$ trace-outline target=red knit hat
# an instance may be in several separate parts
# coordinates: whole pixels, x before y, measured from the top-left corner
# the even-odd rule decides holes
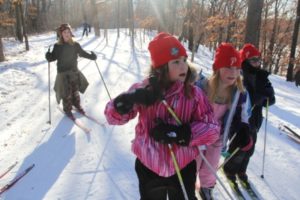
[[[240,68],[241,66],[241,61],[239,53],[230,43],[221,43],[221,44],[216,50],[216,52],[213,65],[213,70],[215,71],[221,69],[219,68],[228,67],[236,67]]]
[[[246,43],[240,51],[240,54],[242,62],[247,59],[254,57],[261,57],[261,54],[257,48],[253,45],[249,43],[247,45]]]
[[[148,44],[148,49],[150,52],[151,59],[152,65],[153,68],[157,68],[167,63],[171,60],[176,59],[182,56],[188,57],[185,49],[179,40],[178,40],[173,36],[167,33],[163,32],[162,32],[155,36],[154,39]]]

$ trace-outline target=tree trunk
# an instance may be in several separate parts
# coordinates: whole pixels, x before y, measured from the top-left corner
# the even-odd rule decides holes
[[[29,51],[29,44],[27,35],[25,21],[24,22],[23,7],[21,1],[18,6],[20,10],[21,18],[22,25],[23,29],[23,35],[25,39],[25,47],[26,51]]]
[[[176,17],[177,1],[179,0],[172,0],[170,1],[171,3],[171,12],[169,18],[169,30],[168,28],[169,33],[173,35],[174,34],[175,26]]]
[[[42,0],[42,12],[46,13],[45,12],[47,11],[47,5],[46,0]]]
[[[280,60],[282,56],[282,53],[284,49],[284,47],[280,47],[279,52],[278,50],[277,58],[275,64],[274,70],[274,74],[278,74],[280,66],[279,65]]]
[[[267,54],[265,58],[265,62],[263,68],[267,70],[271,73],[272,72],[273,58],[273,52],[275,43],[276,33],[277,35],[278,19],[278,0],[276,0],[275,3],[274,23],[273,28],[270,39],[267,51]]]
[[[117,36],[119,39],[120,35],[120,0],[117,0]]]
[[[94,18],[92,19],[93,23],[92,23],[94,28],[95,34],[95,36],[100,37],[100,33],[99,20],[97,7],[96,0],[91,0],[93,11],[92,10]]]
[[[246,23],[245,39],[245,43],[251,43],[257,47],[259,47],[260,29],[261,21],[261,17],[263,5],[263,0],[248,0],[248,9]]]
[[[262,44],[261,53],[263,58],[267,57],[266,56],[267,37],[267,29],[266,31],[267,23],[268,19],[267,18],[269,10],[268,4],[268,0],[265,0],[266,5],[264,9],[264,21],[262,27],[264,27],[263,29]],[[265,62],[265,59],[263,59],[263,66]]]
[[[3,62],[5,59],[3,47],[2,41],[2,37],[0,34],[0,62]]]
[[[235,0],[233,4],[233,5],[228,4],[229,21],[227,27],[227,31],[226,42],[234,43],[234,38],[232,37],[233,33],[233,29],[236,25],[235,19],[236,17],[235,11],[236,13],[237,0]]]
[[[87,14],[86,10],[85,5],[86,2],[84,1],[80,1],[81,5],[81,9],[83,16],[83,21],[87,23],[88,23]]]
[[[15,5],[16,21],[16,35],[17,39],[21,42],[23,42],[22,26],[21,21],[21,12],[19,7],[17,3]]]
[[[181,41],[189,38],[190,32],[191,31],[193,31],[189,29],[191,20],[192,4],[192,0],[188,0],[187,2],[186,15],[184,18],[182,27],[181,34],[179,37],[179,41]]]
[[[128,0],[128,17],[130,31],[131,39],[131,43],[133,49],[134,47],[134,18],[133,3],[132,1],[134,0]]]
[[[286,80],[291,82],[292,80],[293,82],[293,72],[295,57],[296,48],[298,37],[299,30],[300,16],[300,0],[298,0],[297,10],[297,14],[294,26],[294,29],[292,39],[290,55],[289,61],[287,74],[286,76]]]
[[[60,0],[60,12],[61,22],[64,23],[65,23],[65,20],[64,9],[65,11],[64,6],[64,0]]]

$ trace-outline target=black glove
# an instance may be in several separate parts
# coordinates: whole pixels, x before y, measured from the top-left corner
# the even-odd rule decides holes
[[[114,101],[114,106],[117,112],[121,114],[121,115],[126,114],[131,111],[132,108],[135,103],[144,105],[148,106],[153,104],[157,99],[157,98],[153,93],[153,92],[145,88],[139,88],[129,93],[125,93],[118,96]]]
[[[50,62],[52,57],[50,52],[48,51],[45,55],[46,60],[49,62]]]
[[[133,103],[135,103],[143,105],[148,106],[153,104],[159,99],[157,94],[154,90],[146,88],[136,88],[131,94],[131,99]]]
[[[90,59],[92,60],[96,60],[97,59],[97,55],[92,51],[91,50]]]
[[[132,94],[125,93],[123,94],[122,94],[115,98],[114,102],[112,103],[114,103],[114,107],[118,113],[122,115],[125,114],[129,113],[132,110],[133,106],[133,102],[131,100],[131,96]]]
[[[149,79],[149,85],[144,88],[139,88],[137,89],[132,92],[132,100],[134,103],[141,104],[147,106],[154,104],[157,100],[161,99],[161,93],[160,86],[159,86],[157,78],[155,76],[151,76]]]
[[[184,124],[179,126],[168,124],[161,123],[155,127],[150,131],[150,136],[156,141],[165,144],[177,143],[178,145],[187,146],[188,146],[189,143],[191,138],[191,130],[189,125],[188,124]]]
[[[243,124],[238,132],[237,132],[235,137],[231,143],[229,147],[229,152],[231,152],[232,153],[238,146],[242,151],[246,151],[251,147],[250,143],[252,143],[252,140],[250,132],[249,126],[245,124]],[[247,149],[243,149],[246,147],[248,147]]]
[[[149,106],[153,104],[162,97],[161,96],[160,88],[158,87],[158,83],[153,79],[155,78],[151,77],[149,79],[149,85],[148,85],[144,88],[139,88],[135,89],[127,94],[127,99],[133,103],[134,104],[139,104],[147,106]]]

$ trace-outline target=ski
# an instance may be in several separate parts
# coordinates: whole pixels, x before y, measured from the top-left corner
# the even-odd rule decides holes
[[[76,109],[77,112],[84,116],[88,119],[103,127],[105,126],[105,124],[100,122],[100,121],[95,118],[92,116],[86,113],[83,113],[77,110]]]
[[[252,200],[259,200],[261,199],[258,195],[256,191],[253,187],[250,182],[246,182],[239,179],[239,182],[240,184],[243,188],[248,194],[250,196]]]
[[[91,129],[87,128],[81,121],[75,118],[72,118],[66,115],[71,121],[73,121],[74,124],[86,133],[87,133],[87,134],[91,132]]]
[[[20,173],[8,183],[0,189],[0,195],[11,188],[13,186],[21,179],[32,170],[35,165],[36,164],[33,164]]]
[[[294,139],[292,140],[300,144],[300,138],[299,138],[292,133],[287,129],[286,129],[284,125],[280,125],[279,128],[280,131],[284,133],[284,134],[288,136],[292,139]]]
[[[87,133],[87,134],[91,132],[91,129],[87,128],[82,122],[74,117],[74,118],[71,117],[66,115],[64,111],[58,106],[57,108],[71,120],[75,125],[86,133]]]
[[[300,139],[300,134],[297,133],[286,125],[283,125],[283,127],[289,131],[296,136],[296,137]]]
[[[239,200],[246,200],[246,199],[238,186],[239,185],[235,182],[231,180],[227,179],[227,176],[226,178],[227,180],[231,189],[234,193],[235,197]]]
[[[9,172],[16,166],[18,162],[16,160],[16,162],[6,169],[7,170],[0,175],[0,179],[3,177]]]
[[[225,177],[225,179],[228,183],[229,187],[230,185],[231,190],[236,198],[239,200],[246,200],[246,198],[238,186],[237,182],[233,181],[229,179],[228,179],[223,170],[222,168],[220,171],[223,177]]]

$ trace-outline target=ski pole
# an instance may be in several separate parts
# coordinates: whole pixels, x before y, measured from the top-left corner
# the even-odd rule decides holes
[[[180,172],[179,166],[172,148],[171,144],[168,144],[168,148],[169,148],[173,163],[174,163],[176,173],[178,177],[181,188],[182,189],[185,200],[188,200],[188,196],[184,185],[182,176]],[[174,112],[170,107],[166,101],[164,100],[162,100],[163,103],[166,107],[169,112],[174,118],[178,124],[179,125],[183,124],[181,122]]]
[[[205,163],[208,167],[209,169],[213,174],[221,185],[222,187],[230,198],[231,200],[235,200],[234,199],[230,194],[229,191],[228,191],[223,183],[217,174],[216,171],[205,157],[202,152],[202,146],[199,146],[198,149],[201,157]]]
[[[262,171],[261,178],[264,178],[264,173],[265,157],[266,147],[267,131],[268,116],[269,104],[269,98],[267,98],[266,107],[266,112],[265,127],[264,141],[263,156]]]
[[[230,198],[230,199],[234,199],[233,198],[228,191],[216,173],[216,172],[204,156],[201,150],[202,146],[197,147],[199,148],[199,152],[201,157],[207,165],[212,173],[213,173],[216,178],[220,183],[223,188]],[[166,107],[170,114],[171,114],[178,124],[178,125],[182,125],[181,121],[179,119],[175,113],[168,104],[165,100],[162,100],[163,103]],[[170,143],[169,145],[171,146]]]
[[[224,153],[222,150],[221,155],[226,158],[230,156],[231,155],[228,151],[224,151]],[[228,146],[229,146],[236,136],[237,134],[236,132],[230,140],[229,139]]]
[[[218,168],[218,171],[220,169],[233,157],[240,149],[241,148],[237,147],[224,161]]]
[[[240,92],[238,89],[235,94],[233,102],[230,110],[228,115],[227,122],[224,129],[223,136],[223,149],[225,149],[227,142],[229,132],[231,123],[233,119],[234,115],[238,102],[240,94]]]
[[[49,117],[49,121],[47,123],[51,124],[51,105],[50,98],[51,94],[50,83],[50,61],[48,61],[48,103]],[[49,45],[48,52],[50,52],[50,47]]]
[[[101,72],[98,65],[96,60],[95,59],[95,63],[101,78],[104,85],[107,93],[110,99],[111,101],[112,99],[108,90],[105,82]]]

